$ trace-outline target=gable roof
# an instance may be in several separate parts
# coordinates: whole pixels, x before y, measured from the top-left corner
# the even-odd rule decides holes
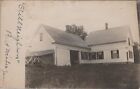
[[[55,42],[54,43],[65,45],[67,45],[77,47],[88,48],[88,47],[87,43],[78,36],[73,34],[69,33],[66,32],[53,27],[45,25],[42,25],[48,33],[53,39]]]
[[[106,30],[100,30],[93,32],[91,32],[88,36],[86,40],[89,46],[95,45],[99,45],[106,44],[110,43],[123,42],[127,40],[128,34],[132,35],[130,33],[130,28],[126,26],[124,27],[120,27],[110,28]]]

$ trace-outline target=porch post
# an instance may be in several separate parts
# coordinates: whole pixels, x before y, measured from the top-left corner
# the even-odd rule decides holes
[[[55,47],[55,51],[54,55],[55,53],[55,59],[54,57],[55,63],[53,64],[57,65],[57,47]]]
[[[81,51],[79,51],[78,55],[79,53],[79,64],[81,64]]]

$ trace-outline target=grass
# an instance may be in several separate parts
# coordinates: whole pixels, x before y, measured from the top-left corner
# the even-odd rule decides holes
[[[140,88],[140,64],[85,64],[83,65],[79,65],[70,67],[70,66],[59,67],[53,66],[44,66],[46,67],[39,65],[30,65],[26,66],[26,87],[35,88],[75,88],[105,88],[128,89],[138,89],[139,86]]]

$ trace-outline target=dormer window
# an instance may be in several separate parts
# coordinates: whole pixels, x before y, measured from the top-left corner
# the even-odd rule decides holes
[[[43,33],[40,33],[40,41],[43,41]]]

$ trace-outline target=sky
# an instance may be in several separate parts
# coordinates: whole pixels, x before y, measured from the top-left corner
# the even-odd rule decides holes
[[[72,25],[70,24],[83,25],[85,30],[85,31],[89,33],[89,32],[97,30],[101,30],[105,28],[105,24],[106,22],[108,23],[110,28],[112,27],[125,26],[130,26],[132,30],[132,33],[134,40],[138,40],[138,29],[136,5],[135,1],[41,1],[30,1],[32,2],[27,2],[25,6],[25,17],[26,23],[25,23],[28,30],[29,32],[29,29],[31,33],[34,33],[37,29],[37,27],[41,24],[43,24],[58,28],[62,30],[65,30],[65,25]],[[31,34],[27,36],[25,36],[30,38]]]
[[[24,35],[25,41],[30,42],[34,34],[38,29],[39,25],[42,24],[48,25],[63,30],[65,30],[65,26],[69,24],[69,25],[74,24],[79,25],[83,25],[86,32],[90,32],[98,30],[101,30],[105,28],[105,25],[106,21],[109,25],[109,28],[121,26],[130,26],[132,34],[134,41],[138,41],[139,39],[138,28],[138,24],[137,11],[136,2],[134,1],[22,1],[25,3],[24,18],[24,29],[23,33]],[[2,25],[4,25],[0,28],[5,29],[9,29],[14,30],[16,29],[17,17],[17,8],[18,4],[13,1],[4,1],[2,5]],[[14,32],[13,30],[13,34],[16,34]]]

